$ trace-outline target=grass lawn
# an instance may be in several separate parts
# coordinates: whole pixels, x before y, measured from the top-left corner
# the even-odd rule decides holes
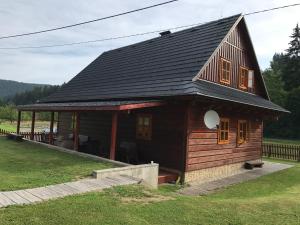
[[[41,186],[75,180],[84,177],[89,176],[93,170],[113,167],[110,164],[97,162],[89,159],[56,151],[39,145],[26,142],[16,142],[8,140],[2,136],[0,139],[0,191],[21,189]]]
[[[16,132],[16,125],[15,123],[5,122],[1,122],[0,125],[0,129],[3,129],[10,132]]]
[[[177,186],[162,186],[156,191],[150,191],[138,186],[119,187],[101,192],[68,197],[39,204],[27,206],[13,206],[0,210],[0,225],[12,225],[16,224],[29,225],[51,225],[55,224],[74,225],[80,224],[84,225],[113,224],[188,224],[263,224],[281,225],[288,224],[300,224],[300,164],[296,164],[295,167],[259,178],[251,181],[229,187],[214,194],[207,196],[192,197],[179,195],[174,192]]]
[[[264,143],[268,143],[281,144],[291,144],[300,145],[300,140],[296,140],[280,139],[268,138],[264,138]]]

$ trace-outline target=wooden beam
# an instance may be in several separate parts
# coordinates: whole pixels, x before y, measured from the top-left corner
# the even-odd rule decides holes
[[[112,116],[112,120],[111,137],[110,154],[110,158],[111,160],[115,160],[116,145],[117,133],[118,117],[118,112],[113,112]]]
[[[122,110],[137,109],[141,108],[154,107],[161,106],[166,104],[166,102],[148,102],[144,103],[130,104],[124,105],[120,105],[118,110]]]
[[[20,130],[21,116],[21,112],[23,112],[19,110],[18,112],[17,125],[17,134],[20,134]]]
[[[32,118],[31,129],[30,140],[34,140],[34,136],[35,122],[35,114],[36,114],[34,110],[32,113]]]
[[[155,102],[151,102],[137,103],[120,105],[96,106],[45,106],[35,106],[29,107],[31,106],[18,107],[19,110],[26,111],[33,111],[33,110],[37,112],[47,111],[52,112],[52,111],[56,112],[63,111],[69,112],[80,111],[117,111],[133,109],[145,108],[150,107],[154,107],[161,106],[167,104],[166,102],[161,101],[157,101]]]
[[[74,130],[74,150],[77,151],[79,150],[79,137],[80,121],[80,116],[79,112],[75,112],[74,117],[75,115],[75,119],[74,124],[75,125]]]
[[[49,139],[49,144],[53,145],[53,134],[54,120],[54,112],[51,112],[50,126]]]

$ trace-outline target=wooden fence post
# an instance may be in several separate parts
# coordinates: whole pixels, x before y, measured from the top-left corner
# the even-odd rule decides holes
[[[270,159],[271,155],[271,145],[270,144],[266,145],[268,146],[268,156]]]

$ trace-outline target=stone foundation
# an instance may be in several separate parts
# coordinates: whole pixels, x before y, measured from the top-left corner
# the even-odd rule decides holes
[[[204,183],[210,181],[217,180],[226,177],[241,173],[243,170],[244,162],[240,163],[232,164],[216,167],[203,169],[194,171],[186,172],[185,175],[184,182],[189,183]]]

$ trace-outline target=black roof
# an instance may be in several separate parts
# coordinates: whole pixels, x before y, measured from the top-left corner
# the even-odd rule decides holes
[[[121,100],[127,100],[139,98],[153,98],[169,96],[190,95],[207,95],[228,100],[236,99],[253,105],[252,100],[256,102],[261,102],[257,106],[262,106],[269,105],[265,108],[282,111],[282,108],[261,97],[251,95],[253,94],[238,91],[224,86],[218,86],[218,88],[210,89],[213,85],[208,82],[192,81],[236,22],[240,19],[241,14],[214,21],[188,29],[165,35],[135,44],[105,52],[97,58],[57,92],[41,101],[44,103],[86,101]]]

